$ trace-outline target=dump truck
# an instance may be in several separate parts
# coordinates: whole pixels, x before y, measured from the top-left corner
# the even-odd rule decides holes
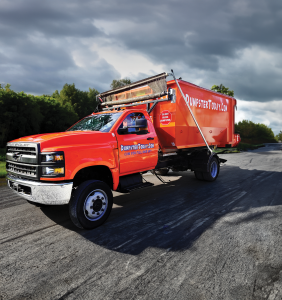
[[[234,133],[234,124],[236,100],[232,97],[206,89],[180,79],[176,79],[173,71],[169,73],[162,73],[98,95],[97,100],[98,105],[93,113],[78,122],[64,132],[34,135],[17,139],[7,143],[6,158],[7,180],[9,188],[32,204],[41,205],[61,205],[68,204],[70,218],[77,227],[91,230],[104,223],[109,216],[113,205],[113,191],[124,193],[154,185],[143,178],[144,173],[151,171],[160,179],[171,169],[175,171],[193,171],[196,179],[211,182],[217,179],[220,169],[220,163],[225,162],[213,151],[217,147],[234,147],[240,142],[240,136]],[[172,80],[167,81],[167,76],[173,76]]]

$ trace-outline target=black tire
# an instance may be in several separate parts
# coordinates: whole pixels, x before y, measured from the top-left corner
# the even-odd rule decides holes
[[[203,172],[203,176],[204,180],[209,181],[211,182],[216,180],[219,174],[220,167],[219,166],[219,162],[217,158],[218,157],[212,157],[209,162],[208,168],[209,172]]]
[[[204,180],[203,173],[203,172],[198,171],[194,171],[194,176],[195,174],[196,179],[200,180]]]
[[[113,197],[112,192],[108,185],[102,181],[92,180],[88,180],[79,185],[77,189],[73,193],[73,194],[69,203],[69,211],[70,217],[72,221],[77,227],[85,229],[93,229],[103,224],[109,216],[112,209],[113,201]]]
[[[155,170],[155,173],[158,175],[164,176],[167,175],[168,171],[169,173],[169,168],[160,168],[162,169]]]

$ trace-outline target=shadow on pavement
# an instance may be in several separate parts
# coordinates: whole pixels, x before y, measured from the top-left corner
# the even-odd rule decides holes
[[[179,251],[190,248],[193,243],[198,237],[215,223],[218,219],[223,217],[231,211],[240,213],[245,212],[252,208],[276,205],[281,205],[282,179],[282,173],[257,170],[247,170],[232,166],[224,166],[218,179],[214,183],[196,180],[192,172],[171,173],[163,178],[168,181],[171,176],[181,176],[177,179],[166,184],[136,191],[129,194],[120,194],[114,197],[114,203],[118,207],[114,207],[108,220],[102,226],[90,231],[80,230],[73,225],[68,216],[68,206],[47,206],[41,208],[42,212],[52,220],[68,229],[75,231],[88,240],[107,249],[129,254],[137,255],[149,247],[154,247]],[[266,211],[254,214],[250,213],[239,222],[248,222],[265,217],[272,218],[277,215],[273,212]]]

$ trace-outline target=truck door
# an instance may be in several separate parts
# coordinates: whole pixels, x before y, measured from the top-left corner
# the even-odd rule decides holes
[[[143,113],[133,113],[127,114],[119,126],[116,134],[118,142],[119,156],[120,170],[120,174],[123,175],[152,169],[156,166],[158,157],[158,143],[156,134],[152,124],[149,120],[146,119]]]

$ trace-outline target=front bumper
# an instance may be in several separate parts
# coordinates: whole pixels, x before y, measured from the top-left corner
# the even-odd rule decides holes
[[[71,197],[73,182],[61,183],[46,183],[17,178],[11,175],[7,176],[8,185],[15,193],[24,198],[30,201],[43,204],[52,205],[57,205],[68,204]]]

